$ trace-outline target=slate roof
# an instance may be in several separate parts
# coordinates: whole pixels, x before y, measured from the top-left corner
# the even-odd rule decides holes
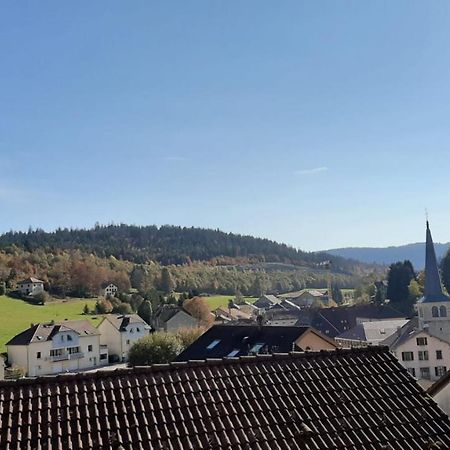
[[[63,331],[67,331],[71,330],[76,332],[80,335],[98,335],[99,333],[97,329],[87,320],[68,320],[58,323],[45,323],[33,325],[31,327],[12,338],[6,345],[28,345],[32,343],[51,340],[56,333]]]
[[[108,314],[103,317],[107,320],[116,328],[120,331],[125,331],[127,326],[130,324],[141,324],[149,328],[149,325],[139,315],[135,314],[124,315],[118,314]]]
[[[359,324],[349,330],[342,333],[334,338],[336,339],[358,341],[374,344],[378,343],[395,333],[408,322],[406,319],[391,319],[389,320],[376,320]]]
[[[363,304],[364,305],[346,306],[320,309],[314,313],[310,320],[310,325],[328,336],[333,338],[357,325],[357,319],[377,319],[404,318],[404,314],[387,305]],[[304,317],[301,322],[304,323]]]
[[[269,450],[328,450],[339,449],[362,450],[422,450],[436,443],[436,448],[450,448],[450,420],[390,353],[384,348],[375,348],[257,356],[193,363],[175,363],[168,365],[42,378],[0,383],[0,449],[125,449],[164,450],[236,449]]]
[[[235,325],[215,325],[208,330],[195,341],[177,357],[177,361],[198,360],[210,358],[221,358],[229,356],[243,356],[254,353],[289,352],[295,350],[302,350],[295,346],[295,342],[304,334],[311,329],[310,327],[284,326]],[[213,347],[209,348],[215,340],[217,342]]]

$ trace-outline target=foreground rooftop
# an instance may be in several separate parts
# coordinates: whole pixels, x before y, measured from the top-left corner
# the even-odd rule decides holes
[[[433,445],[450,448],[450,420],[388,351],[383,346],[374,348],[254,356],[196,362],[185,362],[116,371],[61,376],[13,382],[0,382],[0,449],[34,448],[63,449],[171,449],[175,450],[226,449],[286,450],[291,449],[337,449],[370,450],[393,449],[423,450]]]

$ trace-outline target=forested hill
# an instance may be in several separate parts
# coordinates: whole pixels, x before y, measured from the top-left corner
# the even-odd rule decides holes
[[[135,226],[121,225],[97,226],[91,229],[59,229],[53,232],[46,232],[42,230],[30,230],[26,232],[9,232],[0,236],[0,250],[14,245],[29,251],[40,249],[48,251],[76,249],[103,257],[113,256],[119,259],[140,263],[156,261],[164,265],[189,263],[195,261],[211,261],[225,259],[255,262],[278,262],[300,266],[314,267],[326,260],[333,260],[333,271],[355,272],[362,267],[360,263],[324,253],[310,253],[301,251],[287,245],[264,239],[224,232],[217,230],[171,226]]]

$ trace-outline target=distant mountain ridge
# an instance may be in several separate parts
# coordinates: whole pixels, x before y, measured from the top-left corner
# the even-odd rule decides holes
[[[397,261],[410,260],[416,270],[423,270],[425,262],[425,242],[420,243],[415,243],[398,246],[393,246],[381,248],[371,247],[351,247],[326,250],[325,252],[336,256],[359,261],[369,264],[374,264],[389,265]],[[434,243],[435,249],[438,260],[442,258],[450,247],[450,243]]]

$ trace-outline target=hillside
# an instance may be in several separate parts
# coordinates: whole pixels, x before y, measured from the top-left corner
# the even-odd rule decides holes
[[[296,266],[316,267],[325,260],[332,260],[333,271],[341,273],[353,273],[362,268],[360,263],[324,253],[309,253],[270,240],[223,232],[218,230],[169,226],[136,226],[120,224],[122,225],[97,226],[91,229],[59,229],[53,232],[39,230],[24,232],[9,232],[0,236],[0,251],[13,245],[30,252],[38,249],[47,251],[68,250],[78,250],[104,258],[112,256],[118,259],[140,264],[154,261],[163,265],[182,264],[194,262],[211,262],[215,264],[276,263],[288,264]]]
[[[397,261],[410,260],[416,270],[421,270],[424,268],[425,256],[425,243],[414,243],[401,246],[393,246],[384,248],[362,247],[358,248],[354,247],[334,249],[327,250],[328,253],[345,258],[349,258],[370,264],[381,264],[388,265]],[[438,260],[442,258],[450,247],[450,243],[435,243],[435,249]]]

